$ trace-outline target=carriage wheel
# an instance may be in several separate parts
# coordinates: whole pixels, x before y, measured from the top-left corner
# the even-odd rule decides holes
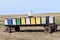
[[[20,31],[20,27],[18,26],[16,26],[15,29],[16,32],[19,32]]]
[[[5,28],[4,32],[8,32],[11,33],[11,28],[10,27],[6,27],[6,30]]]
[[[46,34],[47,33],[51,33],[52,31],[51,27],[45,26],[44,30]]]

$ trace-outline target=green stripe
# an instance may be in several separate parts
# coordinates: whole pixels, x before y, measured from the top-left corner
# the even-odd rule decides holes
[[[19,25],[21,25],[21,19],[19,18],[16,19],[16,24]]]

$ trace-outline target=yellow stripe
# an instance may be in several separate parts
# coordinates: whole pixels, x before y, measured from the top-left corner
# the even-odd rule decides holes
[[[35,24],[35,18],[31,18],[31,24]]]
[[[41,18],[40,17],[36,17],[36,24],[41,24],[41,19],[40,21]]]
[[[25,18],[21,18],[21,23],[24,24],[25,24]]]

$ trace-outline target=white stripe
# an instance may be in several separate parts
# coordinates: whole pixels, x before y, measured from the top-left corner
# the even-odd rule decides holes
[[[26,18],[26,24],[30,24],[30,18]]]
[[[42,17],[41,20],[42,18],[42,24],[46,24],[46,17]]]
[[[5,19],[4,24],[4,25],[8,25],[7,19]]]
[[[16,19],[13,19],[13,25],[16,25]]]
[[[53,23],[54,21],[53,22],[53,17],[49,17],[49,23]]]

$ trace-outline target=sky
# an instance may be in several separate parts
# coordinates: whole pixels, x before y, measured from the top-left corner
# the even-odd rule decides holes
[[[34,14],[35,13],[41,13],[54,12],[60,12],[60,0],[0,0],[0,15],[13,14],[23,14],[27,13],[32,10]]]

